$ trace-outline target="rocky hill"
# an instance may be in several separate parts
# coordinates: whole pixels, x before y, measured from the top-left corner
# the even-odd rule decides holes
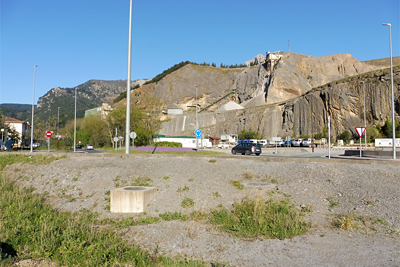
[[[90,80],[80,85],[76,86],[77,90],[77,117],[79,118],[83,117],[86,110],[100,106],[103,103],[112,103],[113,101],[121,92],[126,91],[126,80],[107,81],[103,80]],[[62,125],[67,121],[74,118],[75,94],[75,88],[63,88],[57,87],[50,90],[43,96],[39,98],[35,111],[35,118],[38,118],[44,121],[58,116],[58,107],[60,107],[60,124]],[[2,104],[3,111],[4,115],[16,118],[25,121],[31,121],[31,110],[30,105],[6,104]],[[132,82],[132,87],[143,84],[146,80],[137,80]]]

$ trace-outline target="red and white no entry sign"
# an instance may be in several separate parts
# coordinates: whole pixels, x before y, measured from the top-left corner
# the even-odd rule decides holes
[[[366,128],[364,127],[355,127],[356,130],[360,138],[364,135]]]
[[[51,131],[47,131],[46,134],[47,137],[51,137],[52,136],[52,132]]]

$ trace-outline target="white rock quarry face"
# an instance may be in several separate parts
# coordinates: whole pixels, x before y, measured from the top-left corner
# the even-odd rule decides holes
[[[267,104],[288,100],[299,96],[316,87],[347,77],[371,71],[377,69],[376,67],[360,62],[349,54],[345,54],[316,57],[292,53],[286,53],[277,63],[271,74],[271,78],[266,86],[267,90],[267,96],[266,100]]]

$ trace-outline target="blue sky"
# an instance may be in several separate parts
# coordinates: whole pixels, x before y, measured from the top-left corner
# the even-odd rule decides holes
[[[188,60],[196,63],[237,64],[243,63],[260,53],[265,55],[266,51],[287,51],[289,39],[291,52],[316,56],[349,53],[361,61],[389,57],[389,28],[381,23],[392,23],[392,34],[393,56],[400,56],[399,29],[400,0],[366,0],[307,0],[277,1],[259,0],[203,1],[185,0],[133,0],[132,52],[132,80],[153,77],[177,63]],[[1,14],[0,103],[32,104],[33,72],[36,63],[35,102],[54,87],[72,88],[91,79],[114,80],[125,80],[127,76],[128,32],[129,22],[129,0],[1,0]]]

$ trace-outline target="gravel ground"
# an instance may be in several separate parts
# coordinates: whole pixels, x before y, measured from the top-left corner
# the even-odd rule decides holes
[[[45,166],[11,165],[4,170],[21,185],[35,187],[37,193],[48,192],[48,200],[55,209],[74,211],[86,209],[99,213],[101,218],[121,219],[130,216],[157,216],[161,213],[180,211],[186,214],[199,210],[207,212],[221,204],[230,209],[233,203],[259,195],[280,199],[288,196],[298,209],[308,205],[313,211],[305,214],[304,219],[312,223],[313,227],[308,233],[290,239],[282,240],[260,238],[248,239],[233,237],[204,222],[188,221],[165,221],[155,224],[134,226],[123,229],[123,235],[129,240],[152,252],[156,251],[161,254],[228,263],[233,266],[400,266],[400,161],[365,161],[330,159],[302,159],[247,157],[226,155],[206,156],[144,155],[74,154]],[[150,184],[158,189],[155,200],[146,208],[146,215],[109,213],[105,208],[109,203],[105,199],[107,191],[130,184],[140,178],[150,178]],[[360,215],[367,224],[351,230],[344,230],[331,227],[336,214],[352,214]],[[195,206],[186,210],[180,206],[184,197],[193,198]],[[233,180],[238,180],[249,185],[241,191],[229,183]],[[264,183],[266,187],[252,187],[247,183]],[[384,224],[369,220],[369,218],[383,219]],[[189,189],[181,192],[185,185]],[[331,208],[333,202],[338,204]]]

